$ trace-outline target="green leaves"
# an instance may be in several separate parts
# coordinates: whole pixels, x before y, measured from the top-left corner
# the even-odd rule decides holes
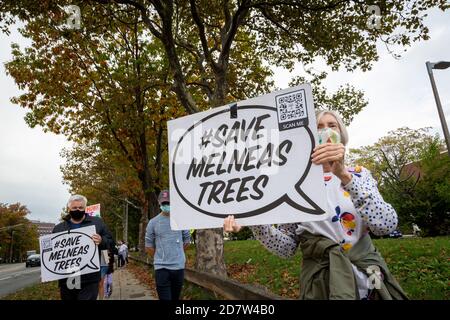
[[[364,98],[364,94],[363,92],[348,84],[339,87],[337,91],[333,93],[329,93],[326,88],[322,84],[322,82],[327,76],[326,72],[315,74],[308,70],[309,77],[297,76],[290,83],[290,85],[297,85],[303,83],[311,83],[312,85],[315,107],[315,108],[320,110],[327,109],[337,111],[342,117],[346,125],[350,124],[356,114],[357,114],[368,105],[368,101]]]
[[[379,188],[386,201],[392,204],[398,213],[400,226],[409,232],[412,223],[416,223],[429,235],[440,235],[450,233],[450,160],[444,151],[444,143],[436,136],[429,135],[429,128],[414,130],[404,127],[390,132],[388,136],[381,138],[373,145],[351,150],[349,160],[354,164],[362,165],[370,169],[379,182]]]

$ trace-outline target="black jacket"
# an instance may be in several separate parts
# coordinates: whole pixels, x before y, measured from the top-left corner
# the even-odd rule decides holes
[[[81,227],[85,227],[89,226],[94,225],[96,229],[96,233],[102,237],[102,242],[99,244],[98,253],[100,257],[100,250],[106,250],[110,248],[114,247],[114,241],[112,236],[106,225],[103,220],[97,217],[93,217],[86,215],[84,220],[81,223]],[[91,274],[85,274],[81,276],[81,285],[94,282],[99,282],[101,278],[101,274],[99,270],[99,272],[89,273]],[[56,225],[51,233],[56,233],[71,230],[71,225],[69,221],[70,217],[68,219]],[[59,280],[59,287],[66,285],[66,279]]]

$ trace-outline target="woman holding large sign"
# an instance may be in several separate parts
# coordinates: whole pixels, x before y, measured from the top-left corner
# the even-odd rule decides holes
[[[345,146],[348,141],[347,131],[339,115],[332,111],[321,111],[316,115],[319,133],[319,145],[315,148],[311,159],[314,164],[323,166],[328,206],[327,210],[328,218],[323,221],[296,223],[279,225],[278,228],[268,225],[252,226],[251,228],[256,238],[270,251],[284,258],[292,257],[300,245],[303,255],[303,262],[300,279],[300,299],[407,299],[406,295],[389,271],[387,266],[380,254],[374,247],[369,236],[369,230],[376,235],[385,235],[391,233],[397,226],[397,215],[392,206],[384,201],[377,188],[377,184],[367,169],[360,167],[346,168],[344,164]],[[224,230],[228,232],[237,232],[240,228],[232,215],[224,220]]]

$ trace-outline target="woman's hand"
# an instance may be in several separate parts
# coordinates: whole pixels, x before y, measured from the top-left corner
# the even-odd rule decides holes
[[[352,177],[350,173],[346,169],[344,164],[345,152],[345,146],[341,143],[336,144],[334,143],[326,143],[318,146],[313,150],[312,157],[312,162],[317,165],[329,165],[332,173],[340,179],[343,185],[347,185],[351,181]]]
[[[224,219],[224,223],[223,227],[225,232],[239,232],[242,227],[238,224],[237,224],[233,215],[229,215],[228,217]]]

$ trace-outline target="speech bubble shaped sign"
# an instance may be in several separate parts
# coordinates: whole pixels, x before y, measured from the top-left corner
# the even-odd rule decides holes
[[[41,259],[41,280],[44,282],[67,278],[78,273],[81,275],[100,271],[97,245],[92,241],[92,235],[96,233],[95,226],[89,226],[81,228],[63,232],[47,235],[40,237]]]
[[[322,169],[312,164],[310,158],[313,149],[316,144],[315,118],[312,104],[309,87],[305,86],[271,94],[237,103],[237,113],[228,106],[174,120],[169,122],[169,137],[171,209],[171,225],[173,229],[221,227],[224,218],[230,214],[241,220],[242,225],[320,220],[324,218],[326,197],[323,181]],[[282,208],[287,213],[276,213]],[[302,185],[307,185],[308,192]]]

